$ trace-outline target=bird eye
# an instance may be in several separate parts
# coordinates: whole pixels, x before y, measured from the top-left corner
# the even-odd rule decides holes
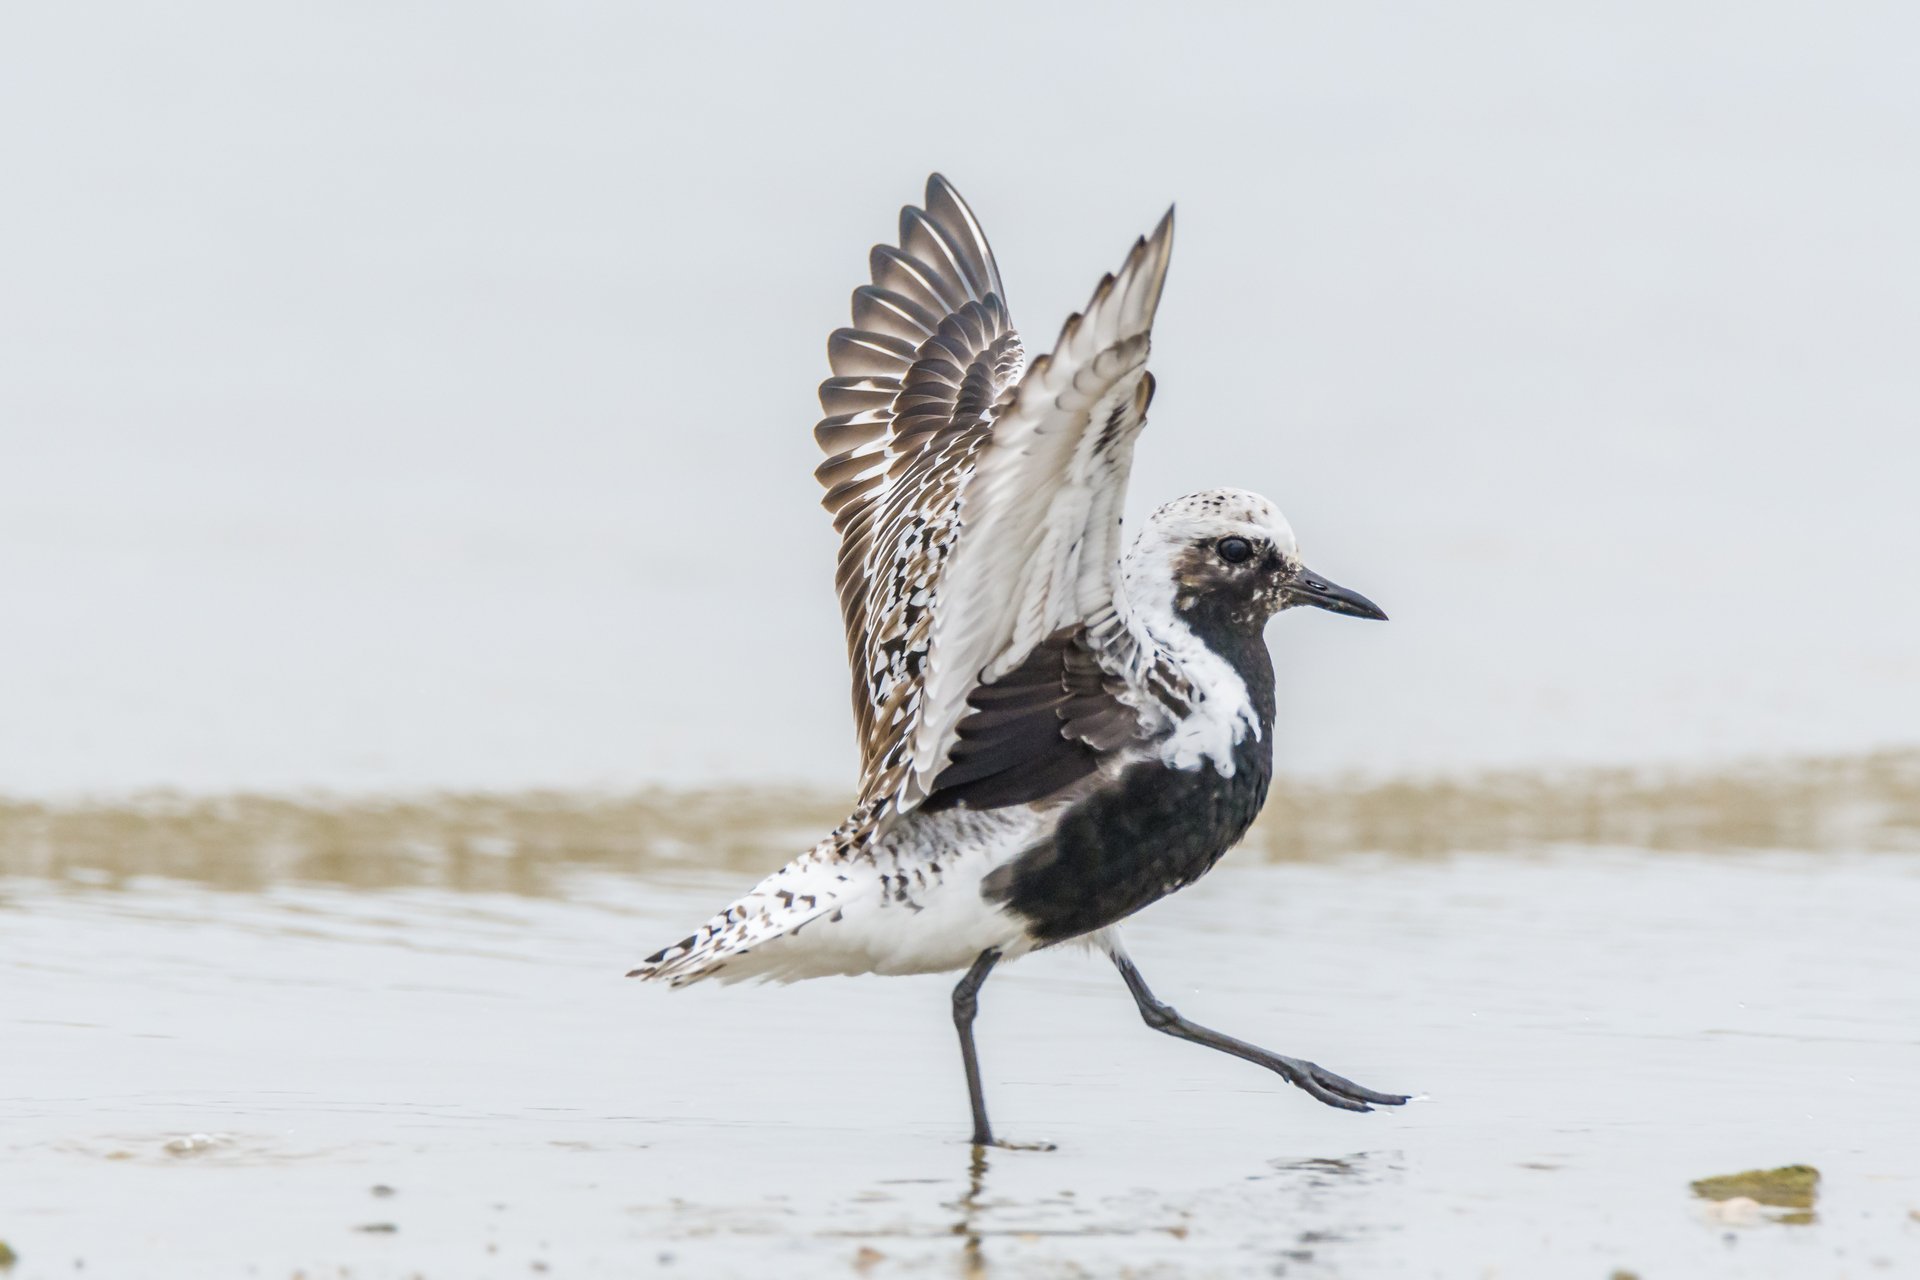
[[[1236,565],[1244,563],[1253,556],[1253,547],[1249,540],[1236,536],[1220,539],[1216,544],[1216,551],[1223,560],[1230,564]]]

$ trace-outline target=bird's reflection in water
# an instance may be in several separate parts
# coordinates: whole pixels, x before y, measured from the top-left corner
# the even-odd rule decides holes
[[[1404,1159],[1395,1151],[1373,1151],[1334,1157],[1285,1157],[1268,1160],[1267,1171],[1212,1188],[1200,1196],[1212,1215],[1244,1224],[1236,1244],[1285,1275],[1289,1265],[1317,1263],[1329,1246],[1352,1244],[1379,1231],[1375,1191],[1397,1181],[1404,1172]],[[992,1148],[971,1145],[964,1191],[944,1206],[955,1215],[948,1230],[960,1243],[958,1274],[967,1280],[984,1280],[993,1270],[985,1242],[992,1237],[1011,1237],[1030,1243],[1040,1237],[1167,1237],[1186,1242],[1193,1215],[1190,1192],[1158,1200],[1148,1192],[1145,1204],[1128,1195],[1109,1201],[1093,1220],[1009,1223],[1005,1210],[1018,1219],[1043,1206],[1050,1209],[1073,1202],[1051,1200],[1020,1206],[990,1200],[986,1192]]]
[[[1403,1171],[1403,1161],[1399,1153],[1394,1151],[1357,1152],[1343,1157],[1277,1158],[1268,1161],[1269,1178],[1278,1177],[1295,1183],[1305,1189],[1325,1189],[1347,1182],[1360,1184],[1384,1181]]]
[[[971,1153],[966,1191],[953,1206],[961,1214],[951,1230],[961,1240],[960,1273],[964,1280],[980,1280],[988,1274],[988,1266],[983,1247],[983,1234],[979,1224],[986,1177],[989,1166],[987,1146],[973,1145],[970,1149]]]
[[[1398,1180],[1405,1163],[1398,1152],[1358,1152],[1344,1157],[1283,1158],[1268,1161],[1271,1173],[1253,1178],[1249,1182],[1278,1182],[1285,1205],[1284,1216],[1276,1210],[1270,1222],[1285,1222],[1291,1239],[1269,1245],[1274,1275],[1287,1276],[1292,1265],[1324,1264],[1325,1249],[1331,1245],[1348,1246],[1381,1230],[1383,1224],[1374,1190]]]

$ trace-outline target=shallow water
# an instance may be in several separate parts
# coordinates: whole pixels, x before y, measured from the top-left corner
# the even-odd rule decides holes
[[[1493,851],[1353,837],[1311,862],[1266,838],[1128,927],[1129,946],[1158,992],[1198,1019],[1421,1099],[1398,1113],[1337,1114],[1246,1065],[1147,1032],[1105,962],[1077,953],[1039,955],[997,974],[984,992],[980,1040],[996,1124],[1007,1137],[1054,1141],[1056,1152],[972,1151],[943,979],[846,980],[773,988],[658,991],[620,978],[629,963],[717,905],[807,829],[824,802],[777,796],[702,842],[703,800],[476,799],[382,806],[243,800],[51,812],[15,805],[0,824],[0,1235],[20,1256],[12,1276],[950,1275],[1719,1276],[1911,1274],[1920,1264],[1920,992],[1912,965],[1920,873],[1896,787],[1878,799],[1815,804],[1812,849],[1700,841],[1698,850],[1514,838]],[[1793,1162],[1821,1169],[1813,1223],[1792,1225],[1693,1198],[1694,1179]],[[1716,820],[1695,787],[1690,804],[1617,809],[1658,843]],[[1498,805],[1486,789],[1454,788],[1448,812]]]

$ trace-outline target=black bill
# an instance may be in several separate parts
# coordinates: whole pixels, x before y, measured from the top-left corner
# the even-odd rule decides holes
[[[1284,587],[1288,604],[1308,605],[1344,615],[1376,620],[1387,620],[1387,615],[1375,603],[1359,593],[1333,583],[1308,570],[1302,569]]]

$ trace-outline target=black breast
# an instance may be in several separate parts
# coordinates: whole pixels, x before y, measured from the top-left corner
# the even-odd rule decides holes
[[[1234,774],[1225,777],[1209,760],[1189,771],[1149,762],[1133,765],[1069,809],[1046,841],[1030,849],[986,879],[983,892],[1029,919],[1033,936],[1042,943],[1059,942],[1110,925],[1201,876],[1244,835],[1265,801],[1272,773],[1273,670],[1257,625],[1249,634],[1244,627],[1211,628],[1200,637],[1235,667],[1246,683],[1261,726],[1259,737],[1249,734],[1233,749]]]

